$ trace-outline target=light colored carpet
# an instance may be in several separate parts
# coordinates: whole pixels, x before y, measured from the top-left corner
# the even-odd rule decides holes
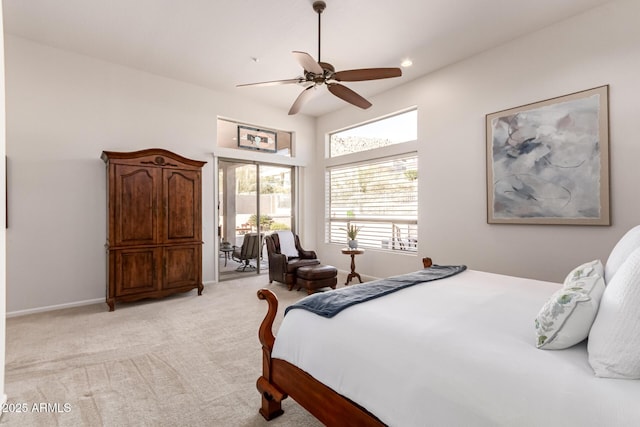
[[[256,291],[265,286],[275,291],[280,302],[275,329],[279,324],[285,307],[306,295],[303,291],[288,291],[284,285],[275,283],[269,285],[267,276],[253,276],[206,286],[201,297],[194,291],[164,299],[116,305],[116,312],[108,312],[106,304],[94,305],[7,319],[6,370],[6,390],[9,404],[26,404],[27,413],[4,412],[0,425],[23,426],[315,426],[322,425],[289,397],[283,403],[284,415],[268,423],[257,413],[261,398],[254,384],[261,373],[261,349],[257,336],[258,327],[266,312],[267,303],[257,299]],[[33,404],[50,404],[47,412],[34,412]],[[339,285],[345,278],[339,275]]]

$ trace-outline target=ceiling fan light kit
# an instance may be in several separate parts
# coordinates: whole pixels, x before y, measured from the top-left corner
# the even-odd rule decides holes
[[[365,109],[369,108],[372,104],[360,95],[338,82],[352,82],[383,79],[402,76],[401,68],[366,68],[340,71],[336,72],[334,66],[321,60],[321,16],[327,4],[323,1],[315,1],[312,6],[314,11],[318,14],[318,61],[306,52],[292,51],[293,56],[304,70],[304,76],[296,78],[238,85],[236,87],[259,86],[268,86],[286,84],[299,84],[307,86],[296,99],[287,114],[292,115],[298,113],[304,104],[311,98],[318,86],[326,85],[330,93],[341,99],[358,107]]]

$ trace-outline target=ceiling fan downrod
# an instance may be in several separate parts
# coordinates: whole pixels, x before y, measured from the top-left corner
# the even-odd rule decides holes
[[[318,15],[318,58],[317,60],[319,64],[321,61],[321,15],[325,8],[326,8],[326,4],[324,1],[320,0],[319,1],[315,1],[312,6],[313,6],[314,11],[316,11]]]

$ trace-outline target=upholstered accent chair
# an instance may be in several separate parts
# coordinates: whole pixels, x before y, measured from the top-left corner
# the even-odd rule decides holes
[[[290,231],[278,231],[265,237],[267,249],[269,265],[269,283],[275,281],[283,283],[287,285],[289,290],[292,290],[296,284],[296,271],[299,267],[320,264],[315,252],[311,250],[306,250],[301,247],[299,237]]]
[[[241,263],[242,265],[237,268],[237,271],[255,270],[257,268],[249,263],[254,259],[258,262],[260,255],[261,244],[260,243],[260,235],[257,233],[248,233],[244,235],[243,242],[241,247],[235,246],[233,247],[232,258],[236,261]]]

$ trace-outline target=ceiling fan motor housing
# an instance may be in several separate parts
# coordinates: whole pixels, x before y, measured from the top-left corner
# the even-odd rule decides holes
[[[313,4],[313,10],[317,12],[318,13],[322,13],[326,7],[326,3],[324,1],[318,0],[320,1],[315,1]]]

